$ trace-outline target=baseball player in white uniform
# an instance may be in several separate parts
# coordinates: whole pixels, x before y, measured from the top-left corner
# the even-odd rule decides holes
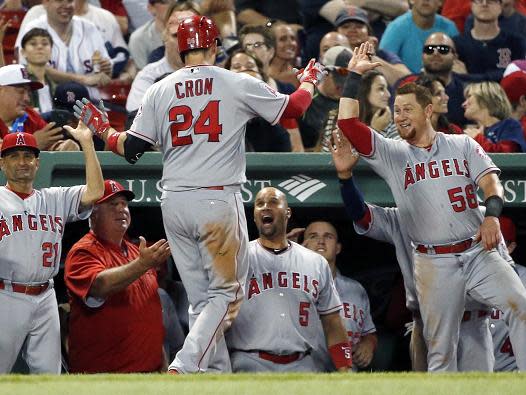
[[[260,237],[250,243],[248,276],[245,288],[245,298],[238,315],[226,337],[234,372],[291,371],[316,371],[321,369],[315,364],[312,354],[320,341],[319,337],[324,333],[328,349],[336,368],[345,372],[352,364],[351,347],[339,312],[342,308],[327,260],[320,255],[296,243],[287,240],[286,229],[291,212],[283,192],[268,186],[257,194],[254,205],[254,218]],[[323,330],[321,328],[315,316],[319,316]]]
[[[77,102],[77,115],[86,122],[95,133],[107,142],[111,150],[134,164],[153,144],[159,143],[163,154],[162,198],[161,203],[165,229],[175,262],[187,292],[190,304],[190,330],[183,347],[169,367],[170,372],[193,373],[206,371],[210,363],[213,370],[231,371],[223,334],[237,315],[242,299],[248,264],[247,255],[248,241],[245,215],[239,187],[246,181],[245,172],[244,132],[247,121],[259,115],[274,125],[283,116],[297,117],[310,105],[315,83],[322,77],[323,69],[311,61],[300,76],[302,83],[299,90],[289,96],[280,94],[255,78],[213,66],[218,48],[219,32],[212,20],[203,16],[194,16],[180,22],[177,35],[179,49],[186,66],[149,88],[130,130],[121,134],[109,127],[105,114],[88,101]]]
[[[46,373],[59,374],[61,365],[60,331],[57,301],[53,287],[53,278],[59,271],[62,239],[66,223],[87,218],[91,211],[91,205],[101,197],[104,191],[102,174],[93,146],[92,133],[86,128],[73,129],[65,126],[81,145],[86,159],[86,185],[33,189],[33,184],[39,165],[39,151],[36,140],[33,135],[21,132],[8,134],[3,140],[0,153],[0,167],[7,180],[6,185],[0,187],[0,314],[0,373],[9,373],[21,351],[31,373]]]
[[[336,258],[341,250],[341,244],[338,240],[338,234],[335,228],[331,223],[324,221],[316,221],[309,224],[305,229],[304,233],[303,246],[322,255],[328,262],[335,284],[338,293],[342,302],[342,308],[340,313],[346,328],[349,339],[352,345],[353,368],[365,368],[371,363],[378,341],[374,324],[371,315],[369,299],[365,289],[359,282],[341,274],[336,266]]]
[[[411,335],[411,358],[414,371],[427,371],[427,349],[422,337],[423,324],[420,315],[413,274],[413,259],[411,242],[407,233],[401,224],[398,208],[384,208],[365,203],[361,194],[354,184],[352,177],[352,170],[359,158],[358,154],[354,154],[348,141],[337,131],[333,131],[333,138],[334,144],[331,148],[333,161],[337,171],[343,200],[350,217],[354,222],[354,227],[357,233],[380,241],[389,243],[394,245],[398,262],[403,276],[406,295],[406,306],[412,313],[414,318]],[[490,309],[468,296],[466,300],[465,311],[461,321],[457,358],[459,371],[493,371],[494,362],[491,334],[489,330],[489,317]],[[508,261],[512,261],[503,244],[499,246],[499,252]]]
[[[356,99],[362,73],[380,65],[370,61],[371,45],[367,42],[355,50],[349,65],[350,74],[340,101],[338,125],[359,153],[389,185],[399,209],[401,222],[414,246],[414,269],[416,289],[424,327],[424,337],[428,350],[428,371],[454,371],[458,369],[456,357],[460,323],[463,315],[466,293],[481,302],[503,310],[513,306],[509,319],[510,338],[515,350],[519,369],[526,369],[526,322],[521,319],[526,313],[526,289],[513,269],[499,254],[495,248],[500,240],[499,216],[503,205],[503,189],[497,175],[499,170],[479,145],[468,136],[448,135],[436,132],[431,125],[430,118],[432,111],[431,96],[426,89],[411,83],[399,88],[395,100],[394,120],[403,141],[387,140],[358,121],[359,103]],[[483,190],[486,209],[485,217],[479,210],[476,192],[477,186]]]
[[[25,65],[25,59],[20,51],[22,39],[27,32],[35,27],[42,28],[48,31],[53,39],[53,43],[50,63],[53,69],[63,72],[73,73],[79,75],[86,75],[95,73],[96,69],[93,60],[94,53],[97,51],[101,59],[109,60],[109,56],[104,43],[104,38],[95,25],[86,19],[73,15],[73,1],[59,2],[52,0],[44,0],[44,7],[48,7],[47,13],[26,24],[19,32],[14,46],[19,49],[19,62]],[[100,97],[99,90],[93,86],[87,86],[91,98],[97,101]],[[96,85],[96,82],[87,84],[87,81],[79,80],[77,82],[87,85]]]

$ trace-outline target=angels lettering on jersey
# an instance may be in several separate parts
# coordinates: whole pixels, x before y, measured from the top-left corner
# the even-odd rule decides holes
[[[432,179],[437,179],[442,177],[459,176],[464,176],[467,178],[471,177],[467,160],[462,160],[450,158],[447,159],[443,159],[439,161],[435,160],[413,164],[408,163],[407,161],[404,173],[404,189],[407,189],[411,186],[421,181]]]
[[[27,211],[22,214],[16,214],[6,217],[2,214],[0,214],[0,242],[5,238],[17,232],[26,231],[40,231],[58,233],[61,235],[63,234],[64,222],[62,217],[58,216],[54,216],[47,214],[29,214]]]
[[[251,300],[252,298],[262,294],[266,290],[278,288],[287,289],[296,289],[306,294],[310,294],[316,300],[319,294],[319,288],[320,281],[310,276],[295,272],[280,271],[276,273],[268,272],[257,275],[253,274],[249,281],[247,296],[247,300]]]

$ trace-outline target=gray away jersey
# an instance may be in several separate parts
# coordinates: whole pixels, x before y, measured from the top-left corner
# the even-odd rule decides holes
[[[0,185],[0,278],[22,283],[44,282],[55,276],[59,270],[61,251],[61,242],[66,222],[74,221],[88,218],[92,210],[86,210],[78,214],[84,185],[69,187],[56,187],[34,190],[31,196],[23,199],[5,187]]]
[[[128,133],[152,144],[160,144],[163,155],[163,190],[182,190],[202,187],[241,184],[246,181],[245,172],[246,163],[244,139],[246,124],[250,119],[259,116],[273,124],[278,122],[288,102],[288,96],[275,91],[262,81],[242,73],[235,73],[218,67],[202,65],[180,69],[148,89],[144,97],[135,119]]]
[[[365,289],[360,283],[355,280],[344,276],[337,272],[335,279],[335,284],[342,303],[342,309],[340,313],[349,337],[349,340],[353,345],[358,344],[362,336],[376,332],[376,330],[371,316],[369,299]]]
[[[400,212],[400,218],[414,244],[446,244],[467,239],[475,235],[482,221],[483,217],[478,207],[476,192],[478,181],[485,175],[499,170],[478,143],[466,135],[448,135],[437,133],[436,139],[430,150],[410,145],[406,142],[387,139],[373,131],[372,135],[373,153],[365,159],[379,175],[388,183]]]
[[[226,335],[229,348],[233,350],[252,351],[261,350],[275,354],[290,354],[296,352],[308,352],[322,342],[323,331],[321,331],[318,316],[338,312],[342,306],[327,261],[320,255],[292,241],[289,250],[277,255],[267,250],[256,239],[249,244],[249,270],[245,288],[244,300],[237,318]]]
[[[490,328],[493,340],[495,361],[494,371],[512,371],[518,369],[510,340],[508,327],[505,322],[503,312],[497,309],[493,309],[490,319]],[[526,267],[520,265],[516,265],[515,268],[523,284],[526,286]]]

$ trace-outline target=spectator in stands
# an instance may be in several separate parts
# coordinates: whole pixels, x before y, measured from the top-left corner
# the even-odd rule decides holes
[[[164,23],[166,12],[171,2],[170,0],[148,0],[148,11],[153,15],[153,19],[141,26],[131,34],[129,42],[129,47],[132,59],[139,70],[146,66],[149,54],[154,50],[162,45],[162,33],[164,30]]]
[[[422,59],[420,51],[429,35],[435,32],[442,32],[452,37],[458,35],[458,31],[454,23],[446,18],[437,14],[440,4],[440,0],[412,0],[412,10],[393,20],[388,26],[380,42],[380,49],[391,51],[400,57],[404,64],[414,73],[420,72],[422,65]]]
[[[30,80],[28,73],[24,66],[17,64],[4,66],[0,68],[0,140],[9,133],[16,132],[22,132],[33,134],[40,150],[59,151],[79,150],[79,145],[72,140],[64,138],[62,128],[56,127],[54,122],[46,123],[38,113],[28,106],[30,99],[30,91],[42,88],[42,83]]]
[[[473,0],[471,4],[471,8],[474,19],[473,28],[454,38],[455,43],[459,59],[465,63],[468,72],[480,74],[485,73],[487,80],[496,81],[500,81],[504,70],[512,60],[519,59],[524,59],[525,55],[524,39],[515,35],[505,31],[499,27],[498,18],[502,11],[502,5],[501,0]]]
[[[4,56],[4,44],[3,44],[5,36],[6,31],[10,24],[10,20],[5,17],[4,15],[0,16],[0,67],[4,66],[6,64],[6,60]]]
[[[133,244],[125,237],[131,221],[128,203],[135,195],[116,181],[106,179],[104,195],[97,202],[90,217],[90,231],[71,248],[65,262],[65,281],[70,297],[71,311],[69,323],[69,370],[75,373],[100,373],[105,372],[120,373],[161,371],[164,362],[162,349],[164,333],[161,307],[155,268],[166,262],[170,252],[167,241],[162,239],[148,247],[145,240],[141,235],[139,247]]]
[[[303,29],[301,16],[298,10],[298,0],[292,0],[271,1],[249,0],[235,0],[235,4],[237,13],[237,20],[240,25],[252,24],[263,25],[271,20],[283,22],[290,25],[294,32]]]
[[[159,60],[153,63],[146,65],[137,75],[132,84],[126,103],[126,110],[129,112],[135,112],[139,107],[145,92],[158,78],[168,73],[171,73],[185,66],[180,57],[177,38],[177,30],[180,22],[185,18],[196,14],[195,9],[185,3],[180,4],[174,3],[168,7],[165,23],[166,27],[163,33],[164,53],[163,57]]]
[[[94,24],[88,21],[73,15],[74,9],[73,0],[43,0],[43,4],[46,14],[39,17],[23,26],[19,32],[15,45],[20,50],[22,38],[28,30],[36,27],[48,30],[53,40],[52,55],[50,62],[51,66],[46,70],[50,77],[56,82],[66,82],[73,81],[89,86],[90,96],[97,101],[100,97],[100,93],[94,86],[107,84],[111,80],[112,66],[102,36]],[[27,63],[20,52],[21,63]]]
[[[246,151],[251,152],[289,152],[292,150],[291,139],[298,145],[298,140],[301,144],[299,132],[296,128],[295,131],[296,135],[290,136],[286,129],[278,124],[272,125],[262,118],[258,117],[250,120],[247,124],[245,138]],[[243,50],[236,50],[233,55],[228,58],[225,64],[225,68],[235,72],[248,74],[260,80],[267,81],[267,77],[263,70],[262,63],[256,58],[254,54]]]
[[[433,129],[448,134],[462,134],[463,130],[459,126],[449,122],[447,117],[449,97],[446,92],[443,82],[439,78],[432,75],[423,74],[414,82],[429,89],[431,93],[432,97],[433,112],[431,118]]]
[[[96,26],[103,37],[109,55],[112,60],[113,68],[111,77],[130,82],[131,83],[136,74],[136,69],[132,59],[130,59],[130,54],[116,18],[111,12],[88,3],[88,0],[74,0],[74,14],[88,20]]]
[[[270,25],[275,37],[275,55],[271,61],[269,67],[269,75],[276,80],[285,83],[292,84],[296,89],[299,85],[299,82],[293,69],[298,66],[297,62],[298,48],[298,41],[297,34],[291,26],[284,23],[277,22]],[[283,92],[287,94],[292,92]]]
[[[311,151],[320,151],[329,152],[330,137],[333,130],[337,127],[336,123],[338,114],[338,105],[347,73],[347,66],[352,56],[352,51],[348,48],[341,46],[335,46],[326,51],[322,62],[325,66],[328,73],[327,77],[319,83],[311,104],[299,122],[302,140],[306,150]]]
[[[364,123],[380,133],[385,137],[400,140],[400,136],[394,123],[391,111],[389,105],[391,94],[389,90],[389,86],[385,77],[382,73],[376,70],[372,70],[363,74],[360,86],[358,92],[358,98],[360,105],[360,120]]]
[[[352,49],[358,47],[363,43],[367,41],[372,41],[375,46],[376,52],[371,59],[377,62],[381,65],[377,68],[385,77],[390,85],[394,85],[398,80],[410,73],[409,69],[403,64],[401,59],[395,53],[381,49],[377,49],[378,40],[373,36],[373,32],[368,20],[367,12],[360,7],[346,7],[340,11],[335,20],[335,26],[337,31],[347,36]]]
[[[164,44],[164,35],[167,29],[172,34],[176,34],[180,22],[187,17],[194,15],[200,15],[199,7],[191,1],[180,2],[171,3],[166,12],[164,23],[165,29],[163,32],[163,42]],[[152,51],[148,57],[148,64],[157,62],[163,58],[165,54],[165,45],[163,44],[163,46],[159,47]]]
[[[46,75],[46,68],[51,58],[51,54],[53,43],[52,37],[47,30],[39,28],[33,28],[24,35],[21,41],[21,52],[27,63],[26,68],[29,74],[29,78],[33,81],[39,81],[44,87],[31,92],[31,106],[40,113],[44,113],[52,110],[53,106],[53,102],[54,82]]]
[[[121,0],[128,16],[129,23],[128,28],[129,33],[131,33],[137,29],[153,19],[152,14],[148,12],[148,2],[143,0]]]
[[[122,34],[127,36],[129,26],[129,22],[127,13],[122,0],[99,0],[100,7],[109,11],[114,15],[119,25]]]
[[[465,89],[465,96],[466,100],[463,104],[466,118],[476,122],[476,127],[469,127],[464,132],[477,141],[486,152],[526,152],[526,143],[523,131],[519,122],[511,117],[511,105],[504,91],[498,83],[487,81],[468,85]]]
[[[465,31],[465,23],[467,18],[471,11],[471,1],[447,0],[443,0],[441,15],[453,21],[456,25],[460,33]]]
[[[1,2],[0,7],[2,10],[17,11],[22,11],[26,10],[26,8],[23,1],[21,0],[5,0]]]
[[[511,117],[519,121],[526,136],[526,60],[514,62],[508,66],[500,83],[510,101],[512,108]],[[515,63],[523,64],[521,68],[517,67],[509,67],[511,66],[515,66]],[[510,70],[508,75],[507,73],[509,68]]]
[[[305,228],[303,246],[322,255],[328,262],[343,308],[340,312],[342,318],[352,345],[353,367],[365,368],[371,363],[378,341],[375,325],[372,320],[370,305],[367,293],[363,286],[358,282],[341,274],[336,265],[336,259],[341,250],[342,246],[338,238],[338,232],[332,223],[324,221],[316,221],[311,223]]]
[[[239,36],[241,46],[245,51],[252,52],[262,63],[262,70],[268,77],[268,84],[272,87],[280,92],[285,93],[294,91],[294,86],[290,84],[275,80],[269,74],[269,68],[271,60],[274,58],[275,53],[276,41],[273,33],[271,29],[264,25],[246,25],[240,29]]]
[[[523,40],[523,44],[526,44],[526,16],[517,11],[516,7],[517,1],[515,0],[502,0],[502,12],[499,17],[498,20],[499,27],[506,32],[521,37]],[[466,20],[465,31],[470,31],[473,27],[473,16],[471,13]]]
[[[333,47],[337,46],[341,46],[345,47],[350,48],[350,44],[348,38],[343,34],[335,31],[331,31],[324,35],[321,40],[319,46],[319,54],[318,59],[322,60],[327,50]]]
[[[448,105],[448,119],[459,126],[463,126],[467,123],[462,106],[464,99],[464,85],[468,82],[474,82],[484,80],[484,75],[478,75],[462,74],[454,70],[462,70],[464,64],[459,62],[456,56],[455,44],[449,36],[443,33],[438,32],[430,35],[426,41],[422,51],[422,57],[425,74],[431,75],[440,79],[444,85],[449,98]]]

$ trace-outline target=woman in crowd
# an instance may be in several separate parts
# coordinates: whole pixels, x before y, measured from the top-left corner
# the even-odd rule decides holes
[[[298,66],[296,63],[298,52],[298,41],[296,33],[292,27],[285,23],[279,22],[271,24],[271,28],[274,34],[276,42],[274,58],[271,60],[269,68],[269,75],[274,79],[281,82],[293,85],[295,89],[299,86],[299,82],[296,77],[296,73],[293,69]],[[290,94],[291,92],[283,92]]]
[[[476,123],[475,127],[468,127],[464,132],[472,137],[483,147],[486,152],[498,152],[502,153],[521,152],[526,152],[526,143],[521,125],[517,120],[511,118],[511,105],[504,91],[498,83],[485,81],[468,85],[464,90],[465,99],[463,106],[466,118]]]
[[[388,84],[383,74],[376,70],[371,70],[363,75],[358,93],[358,97],[360,104],[360,120],[386,137],[394,139],[400,139],[395,125],[389,105],[391,95]]]
[[[463,130],[457,125],[449,122],[447,117],[449,97],[445,91],[445,87],[441,80],[434,76],[425,74],[418,78],[415,82],[416,83],[429,89],[432,95],[433,113],[431,119],[432,125],[435,130],[448,134],[462,134]]]

